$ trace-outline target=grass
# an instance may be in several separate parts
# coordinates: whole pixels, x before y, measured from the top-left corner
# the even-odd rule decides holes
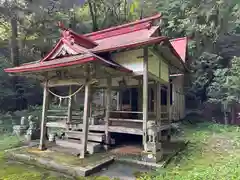
[[[12,161],[8,161],[4,156],[4,150],[16,147],[20,147],[21,143],[20,139],[14,136],[8,135],[0,135],[0,180],[52,180],[70,180],[74,178],[64,176],[63,174],[55,173],[57,172],[52,172],[42,168],[38,168],[33,166],[27,165],[21,163],[17,163]],[[109,178],[107,177],[94,177],[88,178],[78,177],[77,180],[109,180]]]
[[[150,175],[146,175],[138,179],[147,180],[191,180],[240,180],[240,128],[232,126],[227,126],[209,123],[200,123],[193,125],[183,125],[182,127],[183,131],[180,137],[186,139],[191,140],[186,150],[183,151],[180,155],[175,157],[165,170],[158,170]]]

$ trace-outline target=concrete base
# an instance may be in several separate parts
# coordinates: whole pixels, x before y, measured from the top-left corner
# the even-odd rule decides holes
[[[84,176],[88,176],[99,171],[110,164],[114,162],[114,157],[111,157],[105,158],[94,163],[95,164],[90,164],[84,167],[73,164],[60,163],[48,158],[44,157],[40,157],[36,155],[30,154],[22,150],[28,148],[26,147],[22,147],[17,149],[17,148],[10,150],[5,151],[6,157],[10,159],[19,161],[27,164],[34,165],[59,172],[78,178]],[[67,156],[63,156],[63,158],[68,158]]]

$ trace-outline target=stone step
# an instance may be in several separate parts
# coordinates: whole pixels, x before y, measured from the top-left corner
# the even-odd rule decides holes
[[[77,156],[77,157],[80,156],[80,152],[81,153],[78,149],[70,148],[65,148],[67,147],[62,148],[61,146],[56,145],[54,146],[49,148],[49,149],[57,152],[64,153],[65,155],[65,153],[70,155]]]
[[[71,139],[64,140],[60,139],[56,139],[56,145],[60,146],[64,148],[69,148],[79,150],[79,152],[81,152],[83,148],[83,146],[80,142],[79,140],[69,140]],[[100,143],[88,142],[87,146],[87,150],[89,154],[91,154],[96,153],[101,151],[102,147],[102,145]]]
[[[104,133],[97,133],[89,132],[88,135],[88,141],[103,142],[105,138],[104,139],[105,135]],[[82,140],[83,136],[84,135],[82,131],[66,131],[65,134],[66,137],[69,138],[79,139]]]

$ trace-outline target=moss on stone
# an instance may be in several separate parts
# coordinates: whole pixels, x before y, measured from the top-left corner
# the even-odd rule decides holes
[[[96,164],[96,163],[105,158],[109,157],[109,154],[105,153],[97,153],[93,155],[90,155],[84,159],[81,159],[77,157],[63,153],[49,150],[44,151],[40,151],[40,150],[34,147],[35,148],[24,148],[20,150],[17,150],[16,153],[21,153],[31,155],[35,157],[44,158],[49,159],[47,160],[52,160],[56,162],[65,164],[81,166],[81,167],[85,167],[87,166]]]

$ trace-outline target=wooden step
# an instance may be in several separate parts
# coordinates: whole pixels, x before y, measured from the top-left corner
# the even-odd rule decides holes
[[[104,133],[97,133],[89,132],[88,135],[88,141],[103,142],[105,138],[104,139],[105,135]],[[83,136],[83,132],[81,131],[66,131],[65,134],[66,137],[69,138],[79,139],[82,140]]]
[[[83,148],[83,146],[80,142],[79,140],[69,140],[71,139],[64,140],[60,139],[56,139],[56,143],[57,145],[62,147],[65,148],[69,148],[79,150],[77,151],[81,152]],[[100,143],[88,142],[87,146],[87,150],[89,154],[91,154],[96,153],[101,151],[102,147],[102,145]]]
[[[68,111],[67,109],[52,109],[47,111],[49,112],[47,113],[56,114],[62,114],[67,115]],[[82,113],[81,112],[77,110],[73,110],[72,113],[74,115],[82,115]]]

